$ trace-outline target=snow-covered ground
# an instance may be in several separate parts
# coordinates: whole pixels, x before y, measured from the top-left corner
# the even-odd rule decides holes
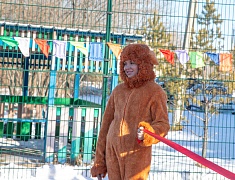
[[[149,177],[150,180],[202,180],[227,179],[210,169],[198,167],[196,162],[166,145],[162,143],[153,146],[152,161],[151,171]],[[19,179],[23,180],[28,179],[37,180],[91,180],[97,178],[91,178],[90,173],[90,165],[84,166],[85,167],[79,166],[45,164],[39,167],[33,167],[34,162],[28,162],[27,166],[18,164],[8,163],[4,163],[4,157],[1,157],[0,164],[0,180],[9,180]],[[235,120],[235,116],[228,112],[229,113],[221,113],[212,117],[209,121],[209,129],[208,142],[207,159],[232,172],[235,172]],[[189,111],[185,111],[184,114],[185,120],[183,121],[184,127],[182,131],[173,131],[168,134],[166,138],[173,141],[198,154],[201,155],[202,148],[203,122],[198,118],[203,116],[203,114],[195,111],[193,116]],[[31,140],[27,142],[8,140],[4,138],[0,138],[0,147],[11,147],[24,146],[25,148],[37,146],[40,140]],[[172,120],[172,114],[169,113],[170,120]],[[17,158],[12,161],[17,163]],[[29,167],[30,163],[33,166]],[[108,180],[107,176],[105,179]]]

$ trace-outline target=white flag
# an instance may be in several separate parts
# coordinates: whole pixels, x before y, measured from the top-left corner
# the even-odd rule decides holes
[[[30,56],[29,53],[30,39],[31,38],[19,37],[14,37],[14,38],[19,44],[18,46],[21,52],[25,57],[29,57]]]

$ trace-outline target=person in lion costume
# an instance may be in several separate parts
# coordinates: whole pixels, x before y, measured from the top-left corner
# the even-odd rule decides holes
[[[162,87],[155,82],[155,74],[152,67],[159,64],[153,51],[151,51],[147,45],[141,44],[129,44],[122,50],[120,58],[120,76],[123,82],[116,86],[110,96],[103,116],[96,149],[94,164],[91,169],[91,175],[100,179],[105,177],[107,173],[109,180],[146,180],[148,177],[150,169],[152,153],[152,144],[158,143],[159,141],[153,137],[143,132],[143,128],[162,136],[166,136],[170,128],[167,109],[167,96]]]

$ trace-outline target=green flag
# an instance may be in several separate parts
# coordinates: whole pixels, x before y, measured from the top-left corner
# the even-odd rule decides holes
[[[203,54],[200,52],[189,52],[189,55],[192,68],[197,68],[204,67],[205,65],[203,59]]]
[[[8,45],[12,47],[18,46],[19,43],[15,40],[10,37],[4,36],[0,36],[0,40],[1,40]]]

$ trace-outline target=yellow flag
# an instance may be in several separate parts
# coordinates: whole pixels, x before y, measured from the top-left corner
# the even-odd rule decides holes
[[[80,52],[81,52],[86,56],[88,56],[88,51],[87,47],[84,47],[84,42],[80,42],[70,41],[71,45],[75,46],[76,48],[80,50]]]
[[[107,43],[109,47],[112,51],[116,58],[119,59],[119,57],[122,51],[121,46],[120,44],[116,44],[110,43],[109,42]]]

